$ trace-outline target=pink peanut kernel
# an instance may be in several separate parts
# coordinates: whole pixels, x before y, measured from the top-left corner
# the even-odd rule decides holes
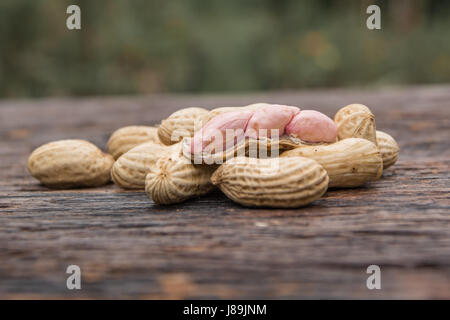
[[[253,115],[250,119],[248,123],[245,135],[251,138],[257,138],[261,136],[271,137],[271,129],[278,130],[278,136],[283,136],[286,125],[291,121],[294,116],[300,112],[299,107],[280,105],[270,105],[259,108],[255,111]]]
[[[211,153],[226,150],[227,144],[227,133],[234,131],[233,143],[235,144],[244,138],[244,134],[249,120],[253,114],[253,111],[235,111],[229,112],[216,116],[205,124],[202,129],[195,134],[191,142],[191,153],[194,154],[200,153],[203,151],[207,151]]]
[[[293,118],[291,122],[285,127],[286,134],[295,136],[304,141],[313,143],[324,142],[330,143],[336,141],[337,133],[337,127],[333,120],[322,113],[314,110],[303,110]]]
[[[247,110],[233,111],[218,115],[206,123],[200,131],[196,132],[191,141],[191,154],[197,154],[203,152],[214,153],[223,151],[235,145],[244,138],[248,137],[256,139],[262,137],[271,137],[271,134],[278,133],[278,138],[284,134],[296,137],[306,142],[316,143],[323,142],[331,143],[336,141],[337,135],[337,127],[332,119],[317,111],[313,110],[305,110],[301,111],[298,107],[282,105],[276,105],[262,104],[257,110]]]

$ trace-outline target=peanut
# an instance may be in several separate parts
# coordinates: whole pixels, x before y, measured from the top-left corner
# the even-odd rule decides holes
[[[145,190],[149,197],[157,204],[170,204],[182,202],[188,199],[206,194],[214,188],[210,180],[211,174],[215,171],[215,166],[197,166],[192,164],[186,159],[179,155],[177,156],[159,158],[155,165],[150,168],[145,180]]]
[[[329,187],[355,187],[360,186],[368,181],[377,179],[382,175],[383,165],[381,155],[376,145],[366,139],[356,138],[349,138],[329,145],[311,146],[305,146],[293,149],[282,153],[281,157],[297,157],[299,156],[313,159],[323,166],[329,177]]]
[[[337,128],[335,123],[328,117],[322,113],[314,110],[302,110],[287,124],[285,129],[287,135],[294,136],[305,142],[312,143],[331,143],[336,141],[337,133]]]
[[[393,137],[386,133],[381,131],[376,131],[376,135],[378,143],[378,147],[380,150],[383,161],[383,169],[386,169],[391,166],[395,164],[398,158],[399,151],[399,147],[397,143]]]
[[[248,110],[239,111],[229,112],[215,117],[203,126],[194,136],[192,140],[191,149],[192,154],[200,152],[212,153],[221,152],[227,149],[228,144],[235,145],[244,138],[244,132],[249,119],[253,114],[253,112]],[[227,129],[229,133],[233,134],[233,136],[226,136]]]
[[[119,129],[114,132],[111,136],[109,140],[107,145],[108,151],[114,158],[114,159],[118,159],[120,156],[134,147],[146,142],[151,141],[159,144],[158,132],[158,128],[154,127],[146,126],[128,126]]]
[[[257,139],[262,136],[267,137],[271,137],[274,132],[278,137],[284,135],[286,127],[295,116],[300,113],[299,107],[279,105],[269,105],[261,107],[254,111],[252,113],[245,128],[246,136]]]
[[[247,106],[226,107],[222,107],[216,108],[211,110],[205,118],[204,124],[205,123],[206,123],[212,119],[213,118],[219,115],[230,112],[238,111],[242,111],[246,110],[255,111],[261,107],[270,106],[270,104],[266,103],[254,103],[256,104],[245,105]]]
[[[377,144],[375,118],[373,114],[367,106],[360,104],[350,104],[340,109],[336,114],[334,118],[338,130],[337,134],[339,141],[348,138],[363,138]]]
[[[245,156],[257,158],[274,158],[279,156],[280,152],[298,147],[306,144],[293,137],[289,137],[283,136],[281,139],[274,139],[262,137],[256,139],[248,138],[248,137],[242,140],[231,148],[228,148],[221,152],[211,153],[206,152],[191,154],[191,138],[185,138],[182,142],[182,152],[183,156],[195,164],[222,164],[227,160],[239,156]]]
[[[34,150],[28,159],[28,169],[32,176],[48,187],[53,188],[93,187],[104,185],[110,181],[110,171],[114,161],[112,156],[104,153],[97,147],[88,141],[82,140],[60,140],[45,144]]]
[[[208,110],[201,108],[189,108],[181,109],[177,111],[172,114],[166,119],[162,121],[158,129],[158,135],[161,142],[166,145],[171,145],[179,142],[185,137],[189,137],[193,136],[194,132],[198,129],[205,123],[205,119],[208,115]]]
[[[310,143],[315,143],[332,142],[336,141],[337,128],[334,122],[322,113],[311,110],[300,111],[298,107],[278,105],[263,105],[254,110],[244,107],[234,111],[229,111],[217,115],[205,124],[200,130],[196,132],[191,140],[191,146],[190,151],[192,155],[201,154],[211,154],[222,153],[237,145],[245,138],[255,139],[266,138],[273,138],[277,139],[281,136],[286,136]]]
[[[181,145],[177,144],[170,146],[163,145],[152,142],[147,142],[135,147],[125,153],[114,163],[111,174],[114,183],[123,188],[128,189],[144,189],[145,185],[145,177],[151,166],[155,164],[158,159],[167,155],[176,154],[181,152]]]
[[[241,157],[237,157],[227,161],[216,170],[211,178],[212,183],[217,186],[232,200],[244,206],[283,207],[298,207],[306,205],[321,197],[326,192],[328,184],[328,177],[325,169],[314,160],[300,157],[289,157],[281,158],[261,159]]]

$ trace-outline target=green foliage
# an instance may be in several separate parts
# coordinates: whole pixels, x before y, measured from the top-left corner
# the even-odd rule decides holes
[[[0,97],[32,96],[122,94],[157,92],[207,92],[263,90],[327,86],[372,85],[448,82],[450,78],[450,35],[449,4],[441,1],[348,1],[326,0],[315,1],[281,0],[167,0],[82,0],[76,1],[48,0],[2,0],[0,4]],[[71,4],[77,4],[81,7],[82,29],[77,32],[66,29],[66,7]],[[374,2],[381,7],[382,30],[370,30],[366,28],[366,7]]]

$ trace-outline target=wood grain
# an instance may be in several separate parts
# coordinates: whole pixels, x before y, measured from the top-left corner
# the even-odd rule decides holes
[[[296,298],[450,298],[450,142],[450,86],[426,86],[375,90],[319,90],[226,96],[192,96],[182,95],[29,100],[0,102],[0,298],[20,298]],[[219,192],[181,204],[167,207],[154,205],[144,192],[123,191],[112,184],[101,188],[53,191],[39,185],[26,171],[26,159],[34,148],[48,141],[67,138],[87,139],[105,150],[107,138],[118,127],[135,124],[156,124],[178,108],[190,106],[212,107],[242,105],[260,101],[299,105],[303,109],[317,109],[331,116],[342,106],[355,102],[367,104],[376,115],[377,129],[388,132],[398,140],[401,150],[398,164],[385,171],[382,179],[359,189],[329,190],[325,196],[306,208],[291,210],[247,209],[234,204]],[[82,272],[82,291],[66,289],[66,267],[71,264],[80,265]],[[382,272],[382,290],[366,289],[366,267],[371,264],[380,265]]]

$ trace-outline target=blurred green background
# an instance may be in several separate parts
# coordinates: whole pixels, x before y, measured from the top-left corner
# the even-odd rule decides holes
[[[310,0],[172,0],[168,1],[130,0],[0,0],[0,97],[127,94],[163,92],[218,92],[293,89],[312,87],[358,86],[450,82],[450,1],[417,0],[367,1]],[[366,7],[375,3],[381,7],[382,30],[368,30],[366,26]],[[66,7],[74,3],[81,7],[81,30],[73,31],[66,29]]]

